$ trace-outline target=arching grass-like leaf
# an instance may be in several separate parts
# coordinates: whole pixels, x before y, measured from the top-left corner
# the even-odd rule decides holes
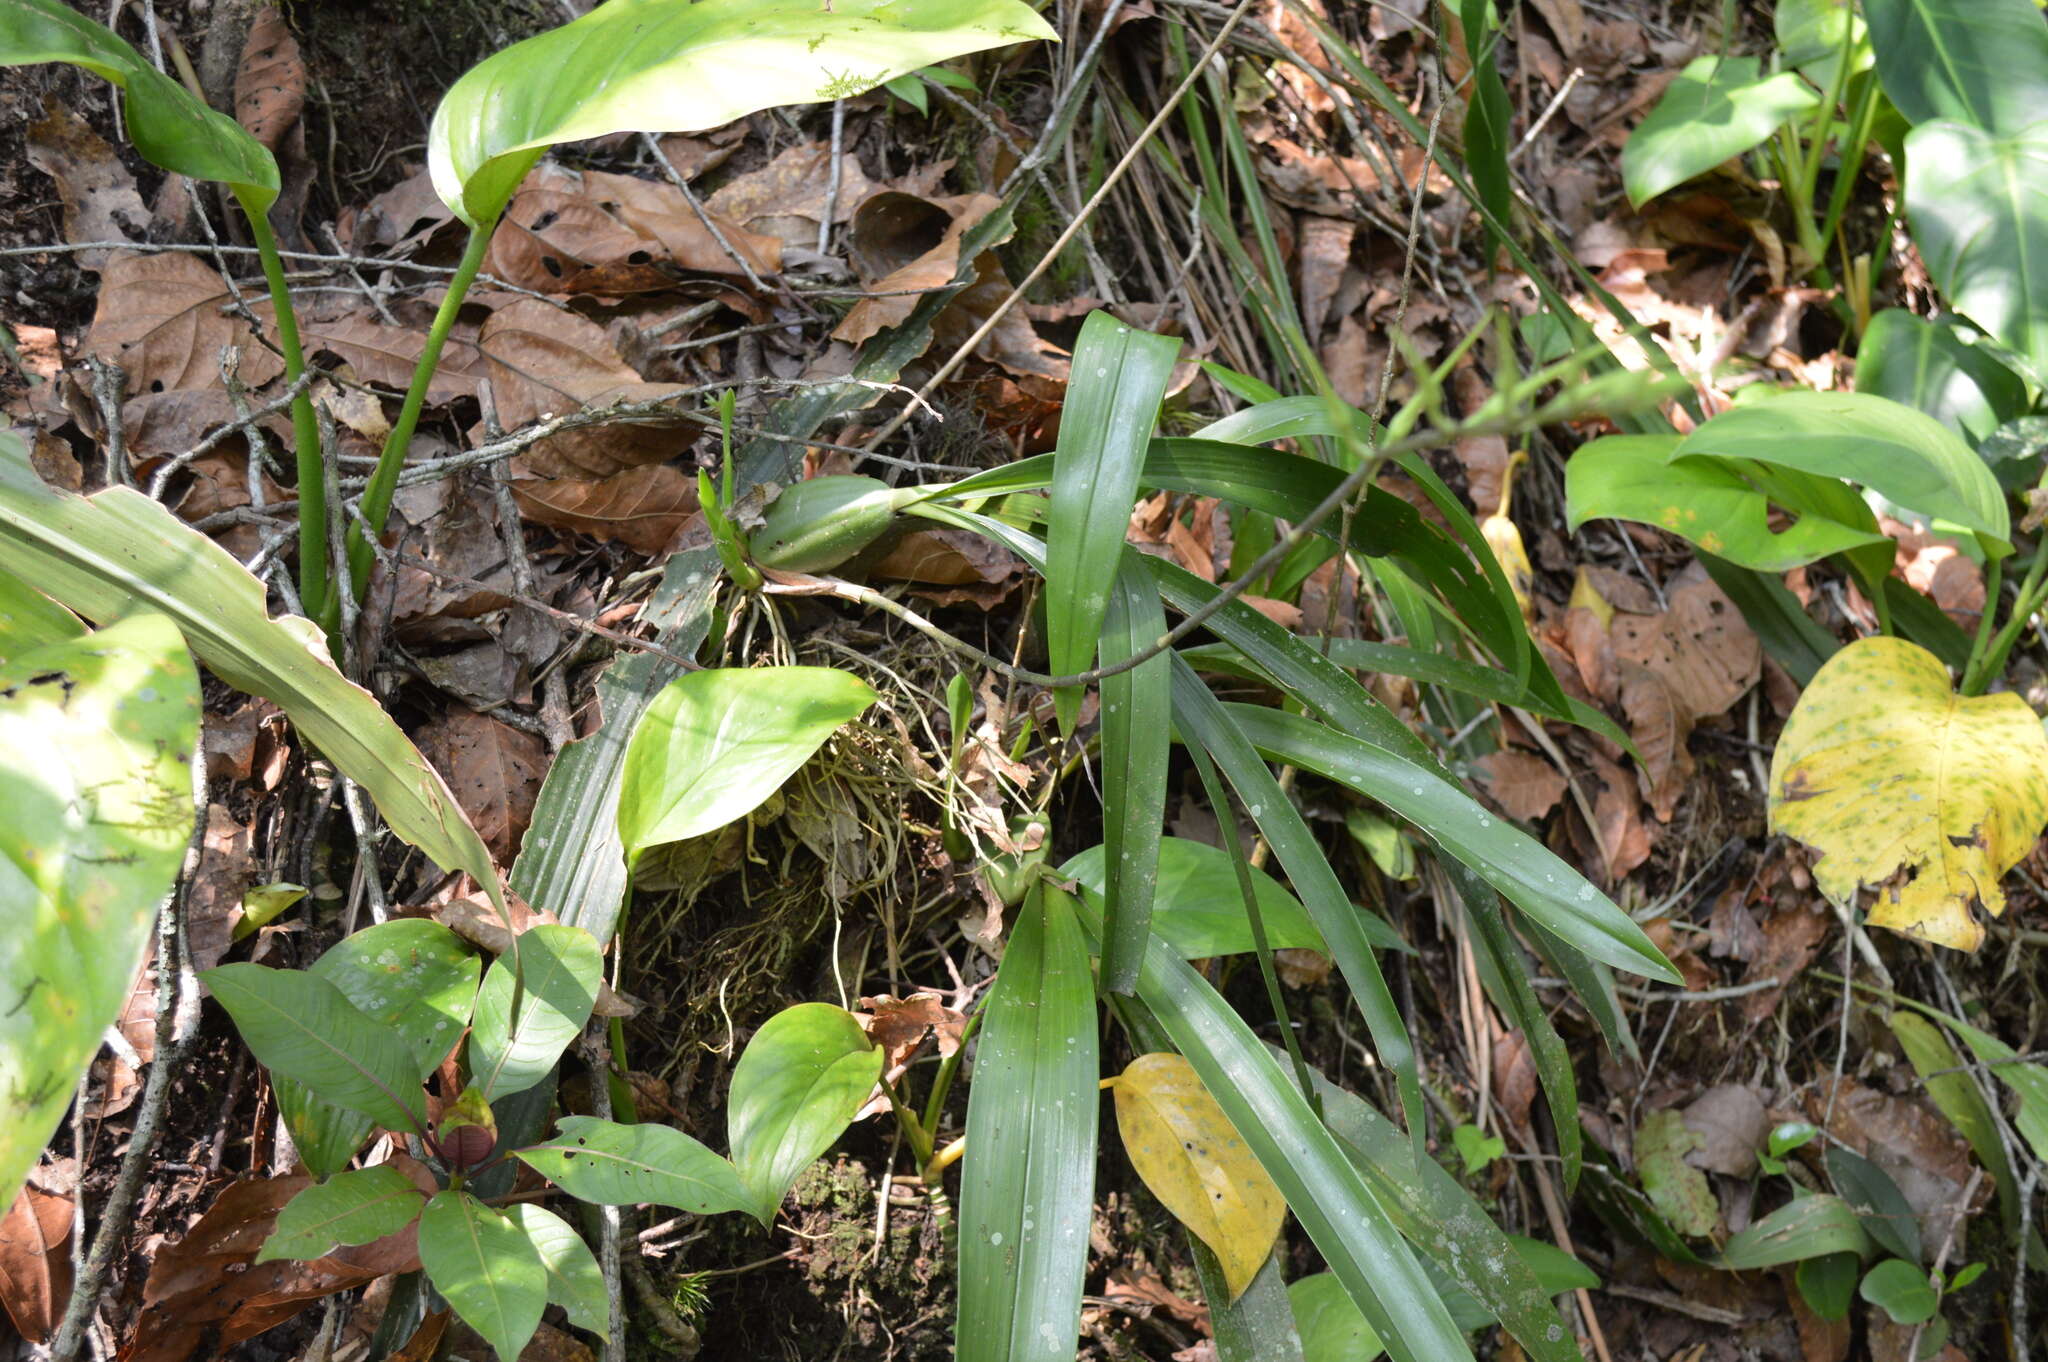
[[[438,106],[429,137],[429,163],[436,191],[469,224],[494,222],[525,173],[548,146],[626,130],[687,131],[717,127],[760,109],[853,96],[918,68],[987,48],[1056,36],[1030,7],[1016,0],[838,0],[826,7],[809,0],[611,0],[573,22],[500,51],[463,74]]]
[[[524,977],[515,979],[515,962],[509,953],[492,964],[477,995],[468,1058],[475,1085],[491,1100],[528,1089],[545,1077],[591,1016],[602,980],[603,960],[595,939],[584,929],[557,924],[541,924],[520,936],[517,969]]]
[[[1107,928],[1102,965],[1102,988],[1108,993],[1127,994],[1135,982],[1137,967],[1149,932],[1159,874],[1171,741],[1171,661],[1163,652],[1129,670],[1104,679],[1100,687]],[[1167,629],[1157,590],[1133,554],[1121,557],[1102,631],[1101,658],[1105,665],[1121,662],[1154,645]]]
[[[208,970],[201,977],[234,1020],[245,1043],[265,1067],[301,1083],[326,1101],[364,1114],[386,1128],[399,1131],[424,1131],[425,1110],[416,1061],[399,1032],[362,1014],[333,983],[305,971],[276,969],[249,963],[235,963]]]
[[[873,689],[849,672],[823,667],[776,667],[751,669],[710,669],[689,673],[670,683],[646,710],[626,752],[618,809],[618,827],[629,863],[646,848],[711,832],[750,812],[770,796],[842,725],[857,717],[875,701]]]
[[[401,1230],[420,1214],[427,1198],[402,1171],[389,1163],[338,1174],[328,1181],[305,1188],[279,1211],[275,1229],[257,1254],[256,1263],[278,1259],[316,1259],[341,1246],[363,1245]]]
[[[524,1234],[540,1259],[547,1276],[547,1303],[563,1306],[571,1324],[609,1338],[610,1300],[601,1269],[584,1239],[563,1218],[533,1203],[519,1202],[504,1207],[504,1217]]]
[[[279,192],[278,169],[269,151],[233,119],[210,108],[156,68],[116,34],[57,0],[11,0],[0,8],[0,66],[62,61],[89,69],[123,90],[129,135],[137,151],[154,165],[197,179],[227,183],[255,214],[266,210]]]
[[[1040,882],[1030,891],[1010,937],[988,1001],[972,1077],[960,1198],[957,1362],[1069,1362],[1075,1355],[1090,1228],[1099,1099],[1095,994],[1086,945],[1071,896]]]
[[[16,653],[77,637],[85,632],[85,626],[75,615],[13,574],[0,570],[0,666],[4,666]]]
[[[799,1004],[777,1013],[753,1036],[734,1071],[727,1109],[730,1156],[749,1195],[749,1211],[767,1226],[796,1177],[835,1142],[873,1091],[885,1057],[849,1012],[827,1003]]]
[[[1756,57],[1710,55],[1695,59],[1671,82],[1655,107],[1627,138],[1622,157],[1624,182],[1631,204],[1638,207],[1650,199],[1760,144],[1790,118],[1811,109],[1820,99],[1800,77],[1788,71],[1762,76]]]
[[[11,1201],[64,1112],[108,1025],[118,1018],[146,951],[159,904],[172,886],[193,828],[192,774],[200,714],[197,673],[171,621],[145,612],[99,631],[21,649],[0,667],[0,778],[6,782],[0,826],[0,1063],[0,1198]],[[52,618],[40,632],[64,627]]]
[[[1244,905],[1225,852],[1209,844],[1165,836],[1160,843],[1159,877],[1151,930],[1184,958],[1197,959],[1252,952],[1254,945]],[[1297,898],[1264,871],[1252,867],[1252,878],[1268,942],[1274,948],[1325,949],[1323,940]],[[1099,844],[1072,857],[1059,869],[1062,877],[1077,880],[1086,899],[1099,908],[1106,884],[1107,844]],[[1380,944],[1406,949],[1397,939]]]
[[[1917,126],[1907,138],[1906,203],[1916,241],[1934,281],[1951,304],[1997,340],[2030,360],[2037,376],[2048,376],[2048,102],[2034,105],[2036,121],[2000,136],[1958,122],[1940,121]],[[2048,32],[2038,13],[2029,18],[2035,29]],[[2035,67],[2034,75],[2048,84],[2048,67]],[[2005,69],[2017,78],[2020,62]]]
[[[539,1255],[521,1228],[464,1191],[443,1191],[430,1200],[421,1215],[418,1239],[421,1262],[431,1283],[461,1318],[493,1347],[501,1362],[515,1362],[537,1328],[546,1305],[547,1277]]]
[[[514,1151],[520,1159],[578,1199],[602,1205],[664,1204],[701,1215],[748,1209],[752,1201],[732,1163],[674,1128],[655,1124],[626,1125],[582,1116],[564,1117],[554,1138]]]

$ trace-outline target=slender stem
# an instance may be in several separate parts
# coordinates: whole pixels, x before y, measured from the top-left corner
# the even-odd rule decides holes
[[[291,404],[296,451],[299,504],[299,595],[306,612],[332,640],[339,623],[339,602],[331,587],[327,547],[328,515],[325,492],[326,478],[318,424],[309,391],[301,391]],[[302,342],[278,247],[265,213],[246,200],[240,201],[258,251],[275,314],[278,336],[288,382],[297,386],[306,370]]]
[[[977,1007],[964,1024],[959,1044],[952,1054],[943,1059],[928,1099],[923,1116],[922,1125],[929,1139],[935,1139],[944,1102],[959,1068],[967,1043],[978,1029],[985,1012],[983,1008]]]
[[[1993,558],[1989,564],[1985,577],[1985,601],[1972,647],[1962,680],[1961,693],[1965,695],[1979,695],[1986,683],[1985,666],[1992,637],[1992,625],[2000,595],[2004,562],[2003,558]],[[2013,619],[2023,619],[2017,607],[2026,604],[2023,600],[2016,603]],[[2030,570],[2029,581],[2034,576]]]
[[[428,333],[425,348],[417,364],[400,413],[384,445],[361,502],[361,517],[372,535],[380,534],[387,519],[393,495],[439,359],[465,296],[484,263],[496,219],[471,227],[466,249]],[[353,590],[359,598],[365,589],[376,556],[360,525],[351,525],[348,538],[348,562]]]
[[[2007,621],[1980,658],[1975,648],[1963,680],[1963,694],[1970,695],[1981,693],[1991,677],[2002,671],[2005,660],[2027,623],[2048,598],[2048,588],[2044,588],[2044,575],[2048,575],[2048,535],[2043,535]],[[1987,590],[1984,614],[1980,621],[1980,639],[1983,625],[1990,618],[1997,605],[1995,592]]]

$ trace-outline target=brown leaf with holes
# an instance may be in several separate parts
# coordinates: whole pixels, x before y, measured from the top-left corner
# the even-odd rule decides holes
[[[26,151],[28,162],[53,178],[62,207],[64,239],[69,243],[141,241],[147,239],[151,217],[118,153],[77,114],[46,100],[44,117],[27,126]],[[83,269],[102,271],[113,252],[103,249],[80,252],[77,258]]]
[[[672,288],[680,271],[741,275],[745,272],[672,183],[622,175],[574,171],[551,164],[540,167],[515,194],[492,241],[487,270],[515,286],[547,293],[616,295]],[[782,245],[776,238],[758,235],[712,212],[710,220],[757,275],[780,270]]]
[[[557,529],[573,531],[620,543],[648,558],[665,553],[699,513],[695,479],[681,470],[665,464],[650,464],[598,480],[521,480],[512,485],[523,519]]]
[[[0,1303],[17,1332],[31,1345],[43,1344],[53,1332],[70,1293],[73,1272],[70,1255],[63,1249],[72,1229],[73,1199],[25,1184],[0,1222]]]
[[[385,324],[364,313],[352,312],[327,318],[316,315],[302,319],[302,337],[309,357],[326,350],[348,365],[358,380],[401,394],[408,388],[425,345],[425,331]],[[458,338],[450,338],[427,390],[427,404],[438,407],[460,398],[474,398],[477,393],[476,359],[470,346]],[[269,323],[272,313],[267,300],[253,309]]]
[[[220,275],[190,253],[116,255],[106,263],[92,324],[80,347],[82,353],[105,359],[123,368],[127,394],[219,386],[220,350],[231,345],[241,351],[239,378],[253,388],[282,375],[282,361],[258,342],[247,323],[221,312],[232,300]]]
[[[1603,883],[1614,885],[1649,858],[1650,849],[1649,833],[1640,816],[1640,802],[1634,778],[1616,763],[1596,752],[1590,758],[1595,789],[1594,811],[1598,826],[1597,847],[1588,846],[1586,850],[1594,852]],[[1575,831],[1584,831],[1584,823],[1574,818],[1572,825]]]
[[[275,153],[286,135],[298,122],[306,102],[307,74],[297,42],[279,9],[268,5],[256,13],[245,40],[234,92],[236,118],[256,140]]]
[[[414,735],[420,750],[442,775],[497,861],[510,863],[529,824],[548,761],[547,747],[542,739],[462,706],[452,706]]]
[[[1619,698],[1630,729],[1630,735],[1640,753],[1645,793],[1659,822],[1669,822],[1674,815],[1677,799],[1696,769],[1687,742],[1693,727],[1693,716],[1682,706],[1664,675],[1633,661],[1618,661]]]
[[[1510,817],[1523,821],[1539,819],[1556,806],[1566,790],[1566,779],[1549,761],[1535,754],[1513,749],[1504,749],[1490,754],[1479,762],[1482,782],[1491,796]]]

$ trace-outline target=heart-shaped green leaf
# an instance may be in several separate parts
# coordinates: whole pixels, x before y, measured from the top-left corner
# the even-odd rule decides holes
[[[1668,86],[1656,106],[1627,139],[1622,158],[1625,186],[1631,203],[1636,206],[1760,144],[1792,116],[1813,108],[1819,98],[1798,75],[1786,71],[1763,77],[1756,57],[1697,57]]]
[[[1951,304],[1997,340],[2030,360],[2037,375],[2048,375],[2048,119],[2000,136],[1958,122],[1940,121],[1916,127],[1906,139],[1907,169],[1905,195],[1914,235],[1931,277]],[[2048,29],[2037,14],[2030,20],[2037,29]],[[2048,113],[2048,105],[2036,105],[2035,114]]]
[[[0,824],[0,1038],[0,1093],[8,1094],[0,1127],[0,1196],[10,1204],[129,994],[148,944],[156,910],[177,875],[193,820],[191,767],[200,716],[197,673],[173,623],[159,614],[143,613],[94,633],[23,649],[0,667],[0,776],[6,790]],[[37,632],[63,627],[52,617]]]
[[[343,1173],[302,1190],[277,1214],[276,1227],[255,1258],[257,1263],[280,1259],[316,1259],[341,1246],[363,1245],[402,1229],[420,1214],[427,1198],[402,1171],[388,1163]]]
[[[627,1125],[578,1116],[563,1119],[554,1138],[515,1152],[520,1159],[578,1199],[608,1206],[654,1202],[703,1215],[751,1208],[751,1199],[731,1162],[674,1128],[653,1124]]]
[[[195,178],[227,183],[254,213],[265,211],[278,194],[279,176],[272,154],[233,119],[211,109],[157,69],[116,34],[57,0],[11,0],[0,8],[0,66],[62,61],[89,69],[123,90],[129,135],[137,151],[154,165]]]
[[[849,1012],[830,1004],[812,1003],[788,1007],[765,1023],[748,1044],[733,1074],[727,1112],[730,1152],[749,1197],[748,1209],[766,1226],[795,1178],[836,1140],[874,1090],[884,1056]]]
[[[752,669],[709,669],[687,674],[670,683],[650,705],[634,733],[625,758],[617,822],[629,864],[644,849],[713,831],[751,812],[779,788],[842,725],[859,716],[876,699],[872,688],[849,672],[823,667],[775,667]]]
[[[1879,311],[1864,332],[1856,361],[1855,390],[1884,397],[1927,413],[1965,437],[1974,447],[2027,408],[2025,382],[1983,346],[1971,343],[1971,333],[1946,321],[1929,321],[1901,308]]]
[[[849,97],[927,65],[988,48],[1056,36],[1021,0],[728,0],[611,0],[573,22],[505,49],[464,73],[438,106],[429,136],[429,163],[436,190],[454,212],[472,225],[492,223],[538,156],[549,146],[625,130],[684,131],[714,128],[763,108]]]
[[[421,1262],[434,1287],[464,1321],[493,1346],[501,1362],[515,1362],[537,1328],[547,1302],[547,1276],[538,1252],[520,1227],[463,1191],[442,1191],[431,1200],[421,1214],[418,1239]]]
[[[515,962],[509,953],[493,962],[477,995],[468,1058],[474,1082],[491,1101],[524,1090],[543,1080],[591,1016],[602,981],[603,959],[595,938],[584,929],[558,924],[539,924],[520,936],[517,965],[524,980],[515,979]]]

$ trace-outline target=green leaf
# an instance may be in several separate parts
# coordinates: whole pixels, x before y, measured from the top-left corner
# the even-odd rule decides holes
[[[1371,1362],[1386,1350],[1335,1273],[1321,1272],[1288,1283],[1287,1294],[1301,1337],[1303,1362]]]
[[[1076,1352],[1084,1274],[1087,1262],[1099,1108],[1097,1030],[1089,953],[1069,895],[1040,881],[1028,895],[1005,947],[1003,960],[987,1002],[971,1083],[960,1197],[959,1296],[956,1335],[957,1362],[1070,1362]]]
[[[1975,446],[2028,407],[2024,381],[1949,320],[1928,321],[1900,308],[1879,311],[1863,333],[1855,370],[1855,391],[1892,399],[1935,417]]]
[[[2031,0],[1865,0],[1864,9],[1883,90],[1908,121],[1917,125],[1937,119],[1954,119],[1993,133],[2013,132],[2039,118],[2048,106],[2048,26]]]
[[[227,684],[278,703],[306,741],[370,794],[392,830],[444,869],[468,871],[502,908],[502,890],[491,856],[446,785],[374,697],[336,670],[318,626],[300,616],[269,617],[264,586],[222,548],[134,489],[117,486],[87,498],[49,488],[36,476],[20,437],[0,431],[0,537],[13,569],[33,578],[38,588],[91,620],[114,620],[140,609],[158,609],[177,623],[193,653]]]
[[[385,1128],[398,1131],[425,1131],[425,1111],[416,1059],[397,1030],[363,1015],[332,982],[306,971],[274,969],[249,963],[234,963],[203,972],[201,978],[232,1017],[245,1043],[266,1068],[299,1082],[319,1098],[367,1116]]]
[[[1855,547],[1888,542],[1880,532],[1806,513],[1780,531],[1769,526],[1769,498],[1732,468],[1714,457],[1672,458],[1681,440],[1677,435],[1623,435],[1594,439],[1573,454],[1565,470],[1569,528],[1576,530],[1589,519],[1609,517],[1657,526],[1745,568],[1780,573]]]
[[[12,657],[26,650],[75,638],[86,632],[84,624],[75,615],[11,573],[0,571],[0,667],[4,667]]]
[[[1942,121],[1919,125],[1907,138],[1906,207],[1928,272],[1949,303],[1993,337],[2031,361],[2037,373],[2048,372],[2048,120],[1998,136],[1961,123]],[[2048,31],[2036,15],[2034,27]],[[2035,105],[2038,116],[2048,105]]]
[[[1949,1041],[1934,1024],[1916,1013],[1896,1009],[1886,1021],[1938,1109],[1964,1135],[1979,1162],[1990,1172],[1998,1189],[2002,1222],[2009,1237],[2018,1235],[2020,1219],[2019,1184],[1992,1109],[1971,1074],[1962,1071],[1962,1063]]]
[[[920,115],[929,116],[929,96],[921,79],[916,74],[894,77],[882,83],[888,92],[915,108]]]
[[[0,817],[0,943],[0,1112],[0,1196],[9,1204],[61,1118],[108,1028],[120,1015],[147,949],[158,906],[172,887],[193,829],[192,769],[200,718],[198,675],[170,620],[143,612],[100,631],[25,648],[0,665],[0,779],[5,779],[5,815]],[[38,632],[63,626],[51,619]]]
[[[1467,1176],[1481,1171],[1506,1154],[1505,1140],[1498,1136],[1488,1136],[1478,1126],[1467,1123],[1456,1126],[1452,1132],[1454,1144]]]
[[[1782,62],[1796,67],[1822,92],[1836,89],[1837,70],[1847,43],[1851,75],[1869,71],[1874,61],[1865,23],[1848,0],[1778,0],[1773,9],[1774,35]]]
[[[1695,455],[1715,455],[1852,483],[1877,491],[1896,504],[1974,530],[2002,544],[2009,539],[2010,527],[2004,494],[1982,462],[1958,435],[1930,416],[1879,396],[1797,390],[1729,409],[1701,425],[1672,449],[1671,462]]]
[[[1857,1214],[1839,1197],[1824,1194],[1804,1195],[1730,1238],[1714,1263],[1733,1272],[1769,1267],[1841,1252],[1869,1254],[1872,1246]]]
[[[257,214],[266,210],[278,194],[279,176],[272,154],[233,119],[211,109],[155,67],[113,32],[56,0],[14,0],[0,8],[0,66],[62,61],[88,69],[122,89],[128,134],[137,151],[152,164],[193,178],[227,183]]]
[[[1870,1161],[1844,1147],[1832,1145],[1823,1152],[1823,1161],[1835,1190],[1861,1217],[1866,1231],[1879,1247],[1917,1265],[1923,1260],[1919,1219],[1890,1175]]]
[[[442,99],[429,134],[429,163],[436,191],[457,215],[472,224],[493,222],[538,156],[549,146],[627,130],[688,131],[717,127],[764,108],[849,97],[923,66],[987,48],[1056,35],[1020,0],[839,0],[828,8],[807,0],[612,0],[571,23],[503,50],[467,71]]]
[[[766,1227],[798,1175],[836,1141],[874,1090],[885,1058],[850,1012],[829,1004],[809,1003],[788,1007],[774,1016],[752,1037],[733,1073],[727,1115],[730,1154],[749,1196],[748,1210]]]
[[[1470,178],[1484,209],[1488,234],[1498,244],[1504,237],[1504,228],[1512,219],[1514,189],[1508,156],[1512,137],[1510,105],[1496,57],[1501,36],[1491,0],[1461,0],[1459,10],[1465,51],[1470,67],[1466,115],[1463,132],[1465,158]]]
[[[1104,992],[1129,994],[1150,928],[1159,876],[1171,741],[1171,659],[1163,652],[1147,661],[1100,682],[1101,780],[1103,793],[1107,931],[1101,968]],[[1135,556],[1121,559],[1102,629],[1101,658],[1105,665],[1121,662],[1156,643],[1167,631],[1158,590]]]
[[[1964,1041],[1976,1060],[1985,1066],[2020,1099],[2014,1123],[2038,1157],[2048,1158],[2048,1068],[2026,1061],[2005,1042],[1969,1024],[1911,1000],[1893,995],[1893,1000],[1942,1024]]]
[[[1369,445],[1377,443],[1382,431],[1365,413],[1340,402],[1335,407],[1340,420],[1332,420],[1332,402],[1321,396],[1307,395],[1290,397],[1268,396],[1195,431],[1195,440],[1243,445],[1259,445],[1281,440],[1322,436],[1353,437]],[[1214,367],[1205,363],[1203,367],[1214,375]]]
[[[747,669],[708,669],[687,674],[668,684],[643,715],[626,753],[618,807],[618,827],[629,863],[643,849],[711,832],[753,811],[803,765],[839,727],[857,717],[876,700],[872,688],[849,672],[823,667],[774,667]]]
[[[1797,1264],[1795,1278],[1798,1289],[1809,1307],[1823,1319],[1834,1321],[1846,1319],[1854,1297],[1861,1268],[1860,1258],[1852,1252],[1837,1252],[1802,1260]]]
[[[599,1264],[581,1236],[562,1218],[534,1203],[515,1202],[504,1208],[504,1217],[526,1237],[540,1260],[547,1277],[546,1302],[563,1307],[572,1325],[609,1339],[610,1299]]]
[[[320,956],[309,972],[333,983],[359,1010],[374,1021],[395,1028],[415,1058],[417,1079],[424,1083],[461,1038],[471,1016],[482,967],[479,959],[451,930],[427,919],[396,918],[352,934]],[[373,1126],[368,1116],[326,1103],[288,1076],[272,1075],[280,1113],[305,1164],[316,1177],[329,1177],[346,1167]]]
[[[307,1187],[291,1199],[278,1214],[275,1228],[254,1259],[258,1264],[276,1259],[317,1259],[339,1246],[363,1245],[401,1230],[419,1215],[427,1198],[402,1171],[389,1163],[341,1173],[326,1182]]]
[[[1247,1290],[1234,1301],[1228,1301],[1228,1286],[1218,1260],[1192,1235],[1187,1236],[1204,1302],[1208,1304],[1218,1362],[1306,1362],[1277,1253],[1268,1261]]]
[[[1710,55],[1695,59],[1668,86],[1656,106],[1628,138],[1622,156],[1624,182],[1631,204],[1638,207],[1652,198],[1761,144],[1789,119],[1812,108],[1820,100],[1802,79],[1788,71],[1762,76],[1756,57]]]
[[[626,1125],[582,1116],[564,1117],[554,1138],[516,1151],[517,1157],[579,1200],[604,1205],[663,1204],[701,1215],[749,1209],[752,1201],[732,1164],[696,1140],[673,1128],[655,1124]]]
[[[1612,966],[1671,983],[1681,982],[1669,963],[1631,919],[1575,871],[1511,823],[1492,816],[1447,778],[1336,730],[1292,714],[1233,703],[1223,707],[1240,732],[1268,757],[1320,774],[1375,799],[1418,826],[1535,920],[1576,949]]]
[[[1160,843],[1159,881],[1151,927],[1181,958],[1198,959],[1252,952],[1254,946],[1249,923],[1227,854],[1216,846],[1165,836]],[[1251,873],[1264,927],[1271,947],[1325,951],[1325,943],[1298,899],[1264,871],[1253,866]],[[1060,868],[1060,876],[1078,881],[1090,906],[1101,912],[1105,881],[1106,845],[1099,844],[1074,856]]]
[[[1939,1307],[1939,1297],[1924,1270],[1912,1263],[1895,1257],[1879,1262],[1863,1279],[1858,1292],[1865,1301],[1883,1308],[1895,1324],[1914,1325],[1932,1319]]]
[[[1056,675],[1086,671],[1093,660],[1123,556],[1126,532],[1147,448],[1180,346],[1179,340],[1137,330],[1098,310],[1084,321],[1073,355],[1072,377],[1062,412],[1052,480],[1045,567],[1046,639],[1050,668]],[[1062,726],[1071,731],[1082,698],[1077,690],[1058,694]]]
[[[492,963],[477,996],[469,1049],[472,1080],[491,1101],[530,1088],[546,1076],[589,1019],[602,982],[603,960],[595,938],[581,928],[543,923],[520,935],[516,962],[511,952]]]
[[[1556,1319],[1548,1299],[1568,1291],[1599,1288],[1600,1277],[1577,1259],[1548,1243],[1516,1235],[1501,1235],[1512,1253],[1513,1270],[1530,1277],[1541,1308],[1540,1318]],[[1497,1321],[1494,1309],[1481,1301],[1450,1275],[1441,1258],[1432,1258],[1425,1264],[1456,1324],[1469,1331],[1487,1327]],[[1467,1269],[1460,1277],[1476,1275]],[[1509,1262],[1506,1258],[1488,1261]]]
[[[520,1227],[463,1191],[443,1191],[430,1200],[420,1216],[419,1253],[428,1278],[460,1318],[492,1345],[501,1362],[515,1362],[537,1328],[546,1305],[547,1276],[539,1255]]]
[[[1646,1114],[1638,1125],[1633,1142],[1633,1157],[1642,1186],[1661,1216],[1677,1233],[1695,1238],[1710,1237],[1721,1223],[1718,1203],[1703,1171],[1687,1162],[1686,1154],[1704,1145],[1704,1138],[1689,1128],[1679,1110],[1667,1109]]]

